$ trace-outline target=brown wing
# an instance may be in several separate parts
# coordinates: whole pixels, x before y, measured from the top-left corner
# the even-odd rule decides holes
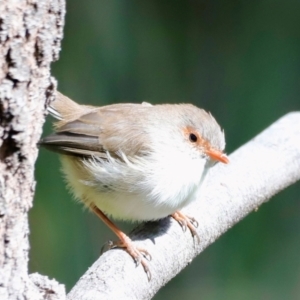
[[[99,143],[99,139],[96,137],[85,135],[79,134],[75,134],[71,132],[66,132],[62,133],[55,133],[42,139],[38,144],[52,151],[67,155],[84,156],[93,156],[104,157],[106,156],[105,151]]]
[[[51,110],[51,114],[55,117],[59,117],[59,121],[55,124],[56,132],[49,136],[42,139],[39,144],[53,151],[68,155],[85,156],[97,156],[105,158],[107,150],[112,155],[118,151],[122,151],[127,155],[132,155],[133,148],[135,153],[145,147],[142,124],[133,112],[140,109],[142,115],[144,110],[150,107],[149,105],[133,104],[120,104],[105,106],[100,108],[89,106],[82,106],[74,102],[70,99],[60,94],[58,98],[53,104]]]

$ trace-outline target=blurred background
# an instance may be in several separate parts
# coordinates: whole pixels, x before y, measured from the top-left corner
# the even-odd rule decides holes
[[[79,102],[100,105],[119,102],[136,102],[147,101],[152,103],[175,102],[191,102],[212,112],[226,132],[228,154],[236,149],[286,113],[300,108],[300,1],[291,0],[279,1],[254,0],[244,1],[150,0],[146,1],[128,0],[85,1],[73,0],[67,2],[67,12],[63,43],[59,61],[53,64],[52,73],[58,81],[59,90]],[[188,267],[157,294],[154,299],[278,299],[299,299],[300,289],[300,182],[275,197],[256,212],[248,216],[213,244]],[[107,240],[116,238],[103,223],[72,200],[66,189],[61,176],[58,156],[41,148],[36,170],[37,185],[35,202],[30,214],[31,240],[30,270],[39,272],[66,284],[69,289],[98,257],[102,246]],[[47,119],[44,130],[47,135],[51,130],[51,118]],[[121,224],[122,228],[129,230],[131,225]]]

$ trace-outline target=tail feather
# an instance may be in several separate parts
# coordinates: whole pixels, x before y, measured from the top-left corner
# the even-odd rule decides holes
[[[54,107],[50,105],[47,109],[51,116],[58,120],[61,120],[59,121],[63,120],[63,118],[61,114],[56,110],[55,109]]]
[[[91,106],[80,105],[75,102],[69,98],[57,91],[56,96],[56,98],[51,104],[48,108],[48,112],[56,119],[59,121],[54,124],[54,128],[59,128],[67,123],[75,120],[85,113],[89,113],[90,111],[94,109],[94,108],[95,107]]]

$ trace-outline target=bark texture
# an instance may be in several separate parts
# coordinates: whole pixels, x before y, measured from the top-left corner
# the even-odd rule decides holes
[[[40,137],[45,115],[46,103],[51,100],[52,92],[55,88],[55,82],[50,73],[50,63],[58,58],[64,20],[65,5],[63,0],[1,0],[0,5],[0,299],[46,299],[45,293],[48,299],[55,299],[55,290],[50,288],[56,284],[49,284],[48,289],[42,289],[36,278],[32,280],[28,275],[28,253],[29,249],[28,232],[28,211],[32,205],[33,196],[35,187],[34,174],[34,166],[37,155],[37,143]]]
[[[209,172],[206,182],[206,187],[200,190],[197,201],[184,210],[187,214],[196,218],[199,222],[198,232],[200,239],[200,243],[194,242],[189,231],[183,232],[178,224],[169,218],[153,223],[149,223],[135,230],[131,236],[138,246],[146,248],[153,256],[149,266],[153,279],[149,282],[142,266],[136,267],[132,259],[125,251],[117,249],[110,250],[100,257],[83,276],[68,295],[68,299],[77,300],[107,299],[111,300],[122,299],[151,299],[158,290],[181,271],[186,266],[200,253],[231,227],[251,212],[256,211],[260,205],[269,200],[272,196],[300,179],[300,112],[289,114],[280,119],[256,137],[229,156],[230,164],[226,165],[218,164]]]

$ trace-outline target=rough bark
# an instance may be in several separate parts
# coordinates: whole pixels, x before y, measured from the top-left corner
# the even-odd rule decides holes
[[[197,231],[201,240],[199,244],[193,240],[189,231],[183,232],[179,225],[169,218],[155,223],[149,223],[135,230],[131,236],[139,246],[147,249],[152,254],[152,260],[149,264],[153,279],[149,282],[141,266],[136,267],[130,256],[123,250],[115,249],[108,251],[97,260],[83,276],[68,295],[68,299],[76,300],[107,299],[111,300],[120,299],[151,299],[159,289],[175,276],[208,246],[231,227],[251,212],[256,211],[260,205],[267,201],[275,194],[300,179],[300,112],[289,114],[280,119],[252,140],[230,155],[230,164],[226,165],[217,164],[208,175],[205,188],[200,191],[197,201],[184,210],[188,214],[193,216],[200,222]]]
[[[51,100],[52,93],[55,88],[55,82],[50,73],[50,63],[58,58],[64,20],[65,4],[63,0],[1,0],[0,5],[0,299],[55,299],[62,298],[64,294],[62,287],[47,279],[37,276],[28,277],[28,258],[29,244],[28,211],[32,205],[33,196],[35,187],[34,174],[34,166],[37,155],[37,142],[40,137],[45,115],[46,102]]]

